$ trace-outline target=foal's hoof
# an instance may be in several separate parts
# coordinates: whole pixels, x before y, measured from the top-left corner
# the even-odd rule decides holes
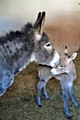
[[[80,106],[77,102],[75,103],[74,104],[75,107],[79,107]]]
[[[42,107],[42,104],[40,102],[36,101],[38,105],[38,107]]]
[[[69,119],[70,119],[73,117],[71,116],[66,117]]]
[[[73,116],[69,114],[71,113],[67,113],[67,115],[64,111],[64,113],[68,119],[71,119],[72,117]]]
[[[66,116],[69,120],[70,119],[72,118],[72,115]]]
[[[46,99],[50,99],[50,96],[47,96]]]
[[[42,107],[42,105],[38,105],[38,107]]]

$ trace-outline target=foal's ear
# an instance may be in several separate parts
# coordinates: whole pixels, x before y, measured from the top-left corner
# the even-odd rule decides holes
[[[67,62],[69,62],[75,59],[77,55],[77,52],[74,52],[69,59],[69,61]]]
[[[70,58],[73,60],[76,58],[77,54],[77,52],[74,52],[71,56]]]
[[[39,12],[38,15],[37,19],[34,25],[35,30],[40,34],[42,34],[44,25],[45,19],[45,11],[44,13],[43,11],[41,16],[41,12]]]
[[[65,46],[64,53],[67,57],[68,55],[68,48],[69,47]]]

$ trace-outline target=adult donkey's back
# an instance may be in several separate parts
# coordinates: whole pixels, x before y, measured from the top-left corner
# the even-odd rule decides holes
[[[52,45],[48,36],[42,31],[43,29],[44,22],[45,18],[45,12],[39,12],[36,22],[35,21],[34,25],[33,25],[29,23],[25,25],[23,29],[20,30],[22,31],[15,31],[17,32],[11,31],[8,35],[7,33],[4,37],[0,37],[0,96],[2,96],[10,85],[12,84],[14,80],[14,76],[18,73],[30,63],[30,62],[35,61],[40,64],[46,65],[50,66],[55,67],[59,64],[59,56],[58,54],[52,46]]]

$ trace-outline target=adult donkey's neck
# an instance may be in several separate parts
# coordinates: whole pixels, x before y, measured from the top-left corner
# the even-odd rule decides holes
[[[14,31],[12,31],[4,37],[1,37],[0,40],[0,55],[1,61],[0,59],[1,63],[3,59],[5,61],[1,64],[5,63],[4,64],[5,69],[9,69],[10,70],[16,74],[29,64],[31,57],[32,53],[34,50],[34,34],[32,30],[32,25],[28,23],[21,31],[12,32]]]

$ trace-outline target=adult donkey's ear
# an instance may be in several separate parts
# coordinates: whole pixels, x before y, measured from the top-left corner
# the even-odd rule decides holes
[[[41,12],[39,12],[36,20],[34,24],[34,28],[36,28],[38,25],[41,19]]]
[[[43,12],[42,11],[42,16],[40,22],[40,26],[39,33],[42,34],[44,26],[45,20],[45,14],[47,13]]]
[[[41,12],[39,12],[38,15],[37,19],[34,25],[35,30],[40,34],[42,34],[43,30],[43,28],[45,20],[45,11],[44,13],[43,11],[41,16]]]

